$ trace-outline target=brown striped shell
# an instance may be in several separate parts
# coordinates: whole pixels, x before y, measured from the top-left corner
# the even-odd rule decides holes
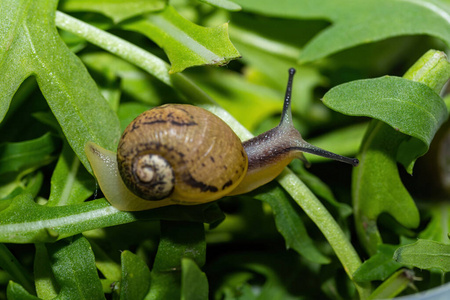
[[[224,121],[213,114],[201,108],[189,105],[180,105],[172,104],[154,108],[139,115],[126,129],[119,143],[117,154],[118,167],[121,177],[128,188],[138,196],[147,200],[158,200],[169,198],[178,203],[201,203],[218,199],[230,193],[241,181],[246,174],[248,162],[246,153],[240,140]]]

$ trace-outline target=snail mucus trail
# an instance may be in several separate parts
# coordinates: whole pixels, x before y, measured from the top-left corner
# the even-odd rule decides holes
[[[319,148],[304,141],[293,125],[291,109],[291,99],[292,83],[295,69],[290,68],[289,77],[281,120],[278,126],[243,143],[225,122],[207,110],[192,105],[170,104],[156,107],[141,114],[126,128],[119,143],[117,154],[90,142],[86,144],[85,150],[100,187],[107,200],[118,210],[132,211],[145,210],[174,204],[193,205],[216,200],[228,195],[236,195],[246,193],[274,179],[293,159],[298,158],[308,164],[303,154],[307,152],[357,166],[359,160],[338,155]]]

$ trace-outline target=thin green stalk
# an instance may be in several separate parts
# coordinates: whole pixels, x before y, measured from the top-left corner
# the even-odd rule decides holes
[[[166,62],[141,48],[129,42],[107,32],[97,28],[79,20],[57,10],[55,20],[56,26],[62,29],[84,38],[91,43],[112,53],[143,69],[153,76],[169,86],[181,92],[189,102],[195,104],[211,111],[227,122],[240,138],[244,140],[252,137],[251,133],[236,120],[225,110],[218,105],[214,100],[189,79],[185,76],[178,73],[169,75],[170,66]]]
[[[128,61],[145,70],[163,82],[179,91],[192,103],[210,110],[221,118],[244,140],[252,137],[251,133],[244,127],[225,110],[215,103],[209,96],[190,80],[182,74],[169,75],[169,65],[158,57],[126,41],[58,11],[56,15],[56,25],[60,28],[79,36],[96,45]],[[279,176],[278,181],[302,208],[321,230],[336,253],[348,275],[352,279],[352,273],[362,264],[355,250],[337,223],[318,199],[288,168]],[[370,286],[355,283],[361,299],[366,299],[370,292]]]
[[[93,44],[98,46],[142,68],[166,84],[172,86],[169,74],[169,65],[159,58],[141,48],[118,37],[88,24],[61,12],[57,10],[55,20],[56,26],[62,29],[72,33],[85,39]]]
[[[335,252],[349,277],[353,280],[353,273],[361,266],[361,261],[350,241],[328,211],[319,200],[293,172],[286,168],[277,180],[285,190],[289,192],[298,205],[303,209],[308,216],[319,228]],[[356,287],[361,299],[366,299],[370,295],[371,289],[370,283],[360,283],[353,281]]]

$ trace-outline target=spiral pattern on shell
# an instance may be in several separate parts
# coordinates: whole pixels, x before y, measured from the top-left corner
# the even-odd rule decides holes
[[[247,171],[247,156],[240,140],[227,124],[213,114],[201,108],[189,105],[170,104],[154,108],[139,115],[125,130],[119,143],[117,157],[119,172],[124,182],[131,191],[140,197],[147,200],[158,200],[169,198],[179,203],[201,203],[218,199],[229,193],[241,182]]]

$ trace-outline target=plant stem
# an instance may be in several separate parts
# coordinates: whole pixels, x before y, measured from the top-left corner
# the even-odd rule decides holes
[[[57,27],[72,33],[85,39],[91,43],[110,52],[143,69],[153,76],[169,86],[181,92],[189,102],[195,104],[211,111],[227,122],[230,126],[243,141],[254,136],[236,120],[225,110],[218,105],[215,101],[187,77],[179,73],[169,75],[170,66],[166,62],[145,50],[129,42],[107,32],[97,28],[79,20],[57,10],[55,20]]]
[[[56,26],[62,29],[72,33],[85,39],[93,44],[98,46],[140,67],[166,84],[172,86],[168,71],[169,71],[169,65],[159,58],[141,48],[118,37],[79,20],[57,10],[55,20]]]
[[[439,51],[435,50],[429,50],[404,74],[403,78],[409,79],[414,81],[423,83],[425,84],[439,94],[442,89],[444,85],[448,80],[450,76],[450,65],[444,52]]]
[[[305,185],[293,172],[286,168],[277,180],[285,190],[289,192],[298,205],[302,208],[311,220],[316,224],[330,244],[344,268],[349,277],[353,280],[353,273],[358,269],[361,264],[361,260],[345,234],[328,211],[319,200]],[[361,299],[367,299],[371,291],[370,283],[360,283],[353,281],[356,287]]]
[[[190,102],[213,112],[225,121],[236,133],[243,140],[251,138],[252,134],[226,111],[218,105],[203,91],[189,79],[180,73],[169,75],[169,65],[159,58],[137,46],[104,31],[57,11],[55,20],[58,27],[84,38],[88,41],[128,61],[145,70],[166,84],[180,91]],[[351,279],[353,272],[362,264],[355,250],[337,223],[318,199],[296,175],[295,176],[287,167],[277,180],[316,224],[327,239]],[[354,282],[362,300],[367,298],[370,292],[370,286]]]

